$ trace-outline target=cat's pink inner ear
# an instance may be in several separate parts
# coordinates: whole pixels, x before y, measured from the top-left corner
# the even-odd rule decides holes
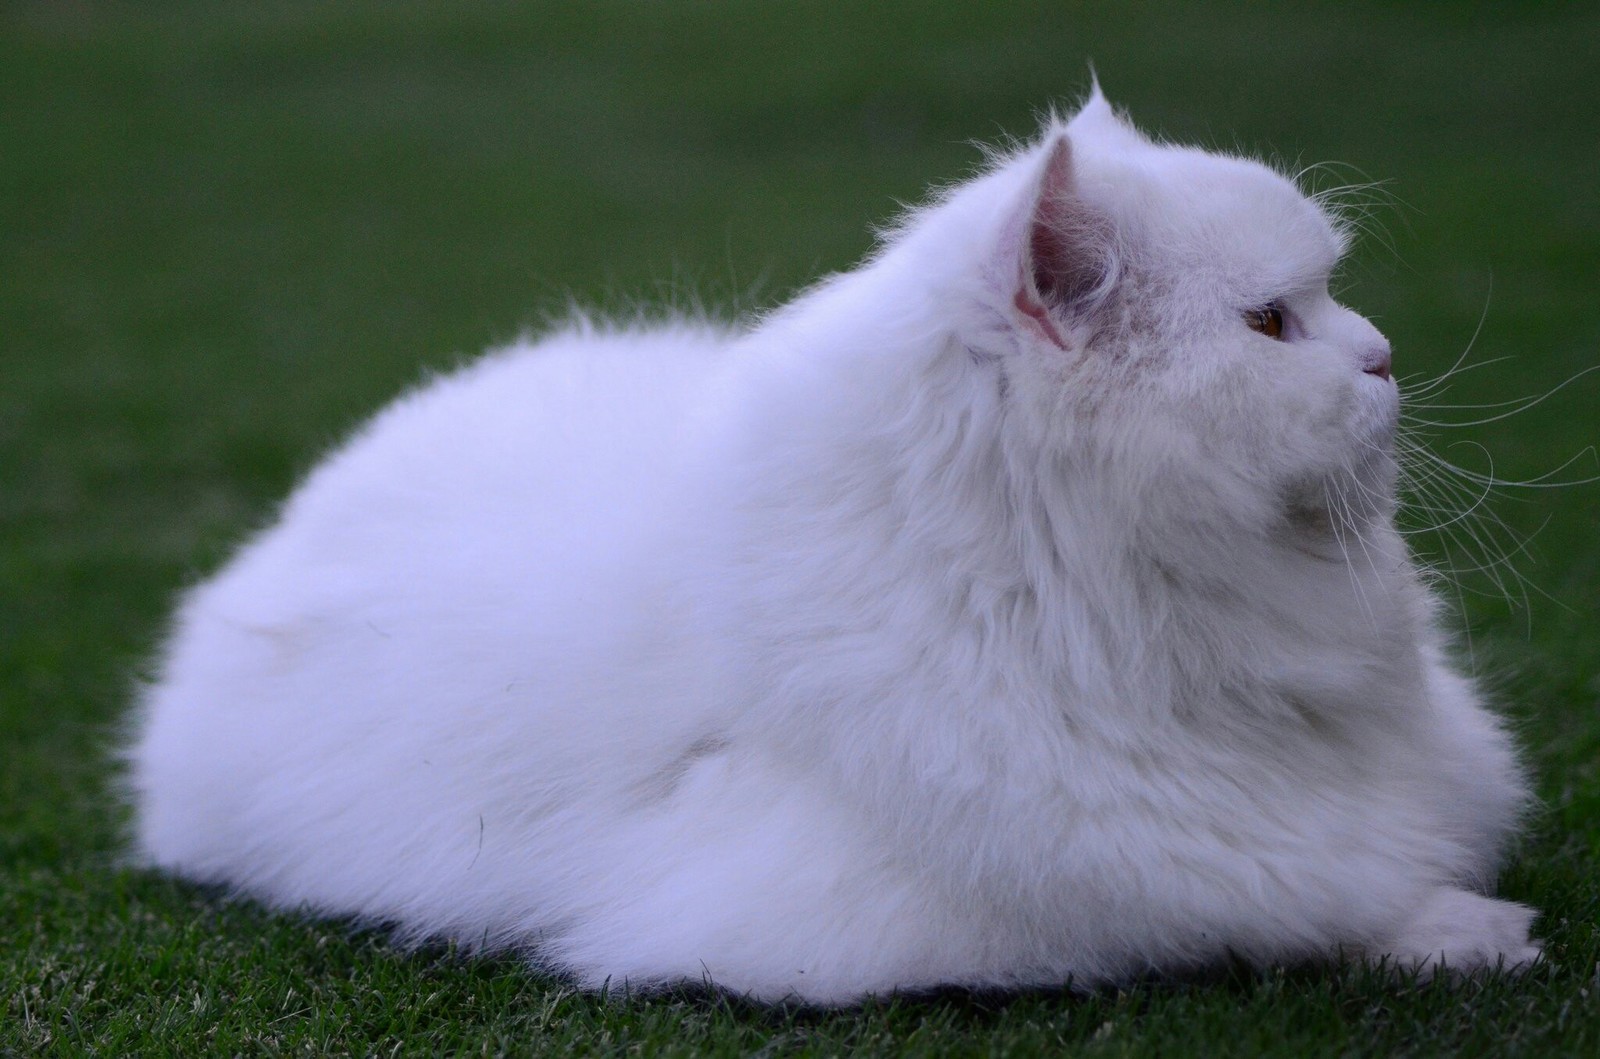
[[[1055,292],[1059,277],[1071,268],[1071,252],[1067,232],[1073,196],[1072,152],[1070,142],[1064,134],[1052,144],[1040,178],[1029,235],[1029,256],[1033,283],[1037,291],[1047,299]]]
[[[1025,245],[1016,308],[1033,322],[1052,342],[1067,349],[1059,321],[1100,287],[1103,277],[1102,254],[1095,237],[1096,227],[1076,190],[1072,145],[1066,134],[1059,134],[1051,144],[1038,178]]]

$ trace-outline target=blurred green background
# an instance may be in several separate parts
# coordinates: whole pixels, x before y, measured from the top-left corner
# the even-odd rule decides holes
[[[1508,491],[1487,505],[1508,527],[1472,518],[1416,539],[1424,553],[1462,572],[1445,585],[1455,622],[1471,629],[1471,657],[1522,727],[1547,802],[1505,888],[1545,909],[1552,965],[1521,983],[1397,992],[1352,970],[1145,988],[1109,997],[899,1002],[837,1017],[765,1012],[685,996],[608,1008],[502,962],[407,957],[337,925],[294,923],[115,867],[118,819],[107,792],[107,743],[179,588],[215,566],[329,444],[402,387],[579,304],[625,313],[640,305],[765,306],[870,248],[870,226],[978,163],[974,142],[1031,134],[1041,109],[1079,97],[1094,63],[1108,96],[1151,133],[1299,164],[1341,162],[1345,179],[1385,180],[1375,225],[1342,279],[1345,298],[1390,334],[1403,379],[1443,373],[1480,333],[1445,402],[1467,405],[1541,393],[1599,361],[1600,8],[1592,3],[730,3],[9,3],[0,4],[0,1052],[433,1050],[907,1051],[1068,1049],[1121,1055],[1210,1045],[1296,1055],[1490,1047],[1540,1054],[1600,1054],[1600,1002],[1594,988],[1600,825],[1597,486]],[[1506,420],[1439,431],[1433,449],[1472,470],[1531,479],[1577,456],[1564,478],[1595,475],[1600,375]],[[1468,570],[1506,553],[1532,589],[1485,574]],[[1421,415],[1473,421],[1483,414],[1459,408]]]

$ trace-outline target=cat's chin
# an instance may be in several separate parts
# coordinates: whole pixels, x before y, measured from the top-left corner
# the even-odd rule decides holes
[[[1285,507],[1284,522],[1291,536],[1302,550],[1308,550],[1317,557],[1336,562],[1342,554],[1334,547],[1337,543],[1334,514],[1327,504],[1297,502],[1292,499]]]

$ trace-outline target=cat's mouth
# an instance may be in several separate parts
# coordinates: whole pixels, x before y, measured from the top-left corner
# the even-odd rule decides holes
[[[1398,431],[1400,416],[1399,389],[1387,375],[1380,377],[1375,372],[1366,372],[1358,388],[1361,397],[1354,426],[1357,436],[1368,445],[1380,446],[1386,451],[1391,450]]]

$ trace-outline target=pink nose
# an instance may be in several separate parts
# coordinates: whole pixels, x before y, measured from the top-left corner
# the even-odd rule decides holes
[[[1384,380],[1390,380],[1392,359],[1390,345],[1386,342],[1382,344],[1371,347],[1364,352],[1361,359],[1362,369],[1366,373],[1375,375]]]

